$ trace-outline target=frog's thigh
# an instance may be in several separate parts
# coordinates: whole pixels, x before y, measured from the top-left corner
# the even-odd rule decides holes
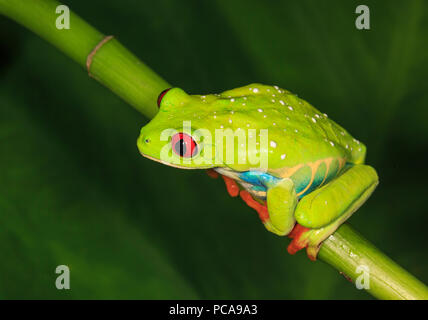
[[[312,192],[300,200],[295,212],[295,216],[298,223],[305,227],[313,229],[319,229],[331,224],[337,224],[336,228],[353,214],[368,198],[378,184],[378,177],[376,172],[372,167],[365,165],[355,165],[341,175],[326,185]]]
[[[297,203],[297,194],[296,196],[294,185],[291,179],[283,179],[277,183],[272,187],[268,188],[267,195],[267,206],[269,214],[269,220],[265,222],[265,227],[270,231],[281,236],[286,235],[292,230],[295,224],[294,210],[295,210]]]

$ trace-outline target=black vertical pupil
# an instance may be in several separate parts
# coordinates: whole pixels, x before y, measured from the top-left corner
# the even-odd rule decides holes
[[[186,154],[186,145],[184,141],[184,139],[180,139],[175,145],[175,151],[182,156],[185,154]]]

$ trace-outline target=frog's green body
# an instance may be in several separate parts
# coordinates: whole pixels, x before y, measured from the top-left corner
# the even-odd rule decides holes
[[[138,144],[140,152],[145,156],[171,166],[190,169],[212,168],[219,173],[228,178],[229,185],[235,181],[242,187],[241,196],[247,203],[258,211],[266,228],[279,235],[289,235],[298,221],[299,229],[292,232],[294,239],[289,249],[291,253],[307,245],[309,257],[315,258],[321,242],[333,232],[367,199],[378,183],[377,175],[374,169],[363,164],[366,150],[365,146],[325,115],[297,96],[281,88],[257,84],[253,84],[224,92],[218,95],[191,96],[176,87],[165,94],[160,105],[160,111],[148,125],[142,128]],[[216,141],[208,143],[194,132],[202,129],[207,130],[213,138],[217,129],[232,129],[233,133],[248,132],[248,145],[244,145],[245,155],[238,156],[238,150],[233,150],[233,161],[223,161],[219,163],[215,155],[221,154],[221,159],[225,158],[224,154],[230,146]],[[179,153],[170,152],[167,161],[161,154],[161,150],[166,147],[173,148],[171,140],[160,139],[167,128],[174,132],[184,132],[193,138],[195,153],[184,157]],[[260,137],[257,144],[250,144],[251,129],[258,133],[267,129],[268,135],[267,146],[262,146]],[[262,159],[264,155],[268,161],[264,167],[256,167],[249,159]],[[182,130],[184,121],[190,121],[191,128]],[[189,147],[189,140],[179,140]],[[266,200],[267,208],[261,204]]]

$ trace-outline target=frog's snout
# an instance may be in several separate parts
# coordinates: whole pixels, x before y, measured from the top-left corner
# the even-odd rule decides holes
[[[152,138],[151,140],[150,136],[144,134],[140,134],[140,135],[137,141],[137,146],[141,154],[142,153],[143,155],[144,151],[151,145]]]

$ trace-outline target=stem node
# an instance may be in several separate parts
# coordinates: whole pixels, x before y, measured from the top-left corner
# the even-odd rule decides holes
[[[86,64],[87,71],[89,76],[92,77],[93,77],[90,71],[90,66],[91,68],[92,62],[94,57],[97,52],[103,45],[114,37],[113,35],[109,35],[109,36],[104,37],[94,48],[91,52],[87,57]]]

